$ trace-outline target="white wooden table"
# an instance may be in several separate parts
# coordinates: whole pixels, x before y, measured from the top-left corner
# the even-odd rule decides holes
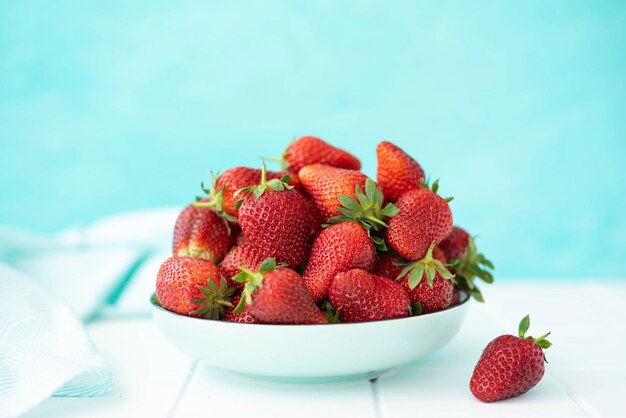
[[[255,381],[209,367],[201,361],[194,362],[168,343],[152,323],[148,301],[160,263],[167,255],[166,251],[108,250],[101,260],[124,259],[127,267],[109,273],[123,276],[112,286],[96,291],[106,293],[107,298],[85,297],[95,303],[96,308],[86,314],[88,332],[112,370],[115,382],[114,389],[105,396],[93,398],[49,398],[27,413],[26,417],[128,417],[135,416],[192,418],[197,417],[317,417],[325,415],[341,417],[383,417],[388,418],[422,416],[435,417],[626,417],[626,357],[624,353],[626,338],[626,305],[622,302],[626,291],[626,280],[510,279],[499,277],[493,287],[484,286],[485,304],[472,303],[462,331],[448,346],[427,358],[371,381],[326,385],[284,385]],[[521,397],[493,404],[484,404],[474,399],[467,387],[473,368],[484,346],[493,338],[503,333],[515,333],[519,320],[528,312],[531,316],[531,336],[552,330],[546,375],[536,388]]]

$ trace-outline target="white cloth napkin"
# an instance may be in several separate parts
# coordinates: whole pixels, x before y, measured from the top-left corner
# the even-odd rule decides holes
[[[0,416],[17,416],[50,396],[97,396],[107,391],[112,386],[112,380],[104,361],[96,352],[82,324],[62,300],[46,291],[41,285],[24,274],[0,263]]]

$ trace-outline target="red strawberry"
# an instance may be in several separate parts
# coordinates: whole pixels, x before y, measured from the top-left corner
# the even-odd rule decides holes
[[[455,286],[453,293],[452,300],[450,304],[450,307],[452,307],[460,304],[460,295],[459,291]]]
[[[404,259],[396,255],[391,254],[388,252],[380,252],[374,266],[372,270],[373,274],[386,277],[393,280],[397,279],[407,263]]]
[[[439,246],[444,252],[447,259],[452,260],[460,258],[465,255],[471,236],[463,229],[454,225],[451,231],[440,243]]]
[[[375,259],[375,248],[366,230],[356,222],[345,222],[327,227],[318,235],[313,243],[306,268],[303,275],[305,283],[315,301],[319,302],[326,298],[330,283],[337,273],[357,268],[369,270],[373,267]]]
[[[227,221],[215,213],[211,208],[201,207],[197,207],[192,204],[186,207],[179,216],[175,224],[173,244],[173,254],[180,257],[187,256],[191,256],[205,258],[215,263],[219,263],[224,257],[233,244],[233,237]]]
[[[268,251],[249,245],[243,245],[234,248],[228,253],[222,262],[221,267],[221,273],[225,278],[230,279],[242,271],[238,268],[241,266],[256,273],[263,261],[271,256]],[[236,282],[232,285],[239,290],[243,290],[243,284]]]
[[[221,319],[228,322],[251,323],[256,323],[255,319],[249,314],[248,310],[244,308],[243,312],[234,313],[235,308],[239,303],[241,299],[241,295],[235,295],[231,301],[233,306],[228,308],[222,316]]]
[[[384,141],[378,144],[376,151],[378,164],[377,171],[377,180],[378,184],[381,189],[386,200],[394,202],[403,194],[413,189],[418,189],[425,178],[424,172],[418,163],[401,149],[390,142]]]
[[[205,206],[213,208],[220,216],[223,216],[232,222],[237,222],[238,210],[235,203],[241,198],[234,195],[240,189],[259,184],[261,180],[261,170],[247,167],[236,167],[227,170],[218,177],[213,176],[213,185],[211,189],[206,188],[202,186],[204,192],[210,196],[202,203],[196,203],[197,206]],[[268,180],[281,179],[289,174],[282,172],[272,172],[270,171],[265,173]],[[288,184],[295,187],[299,186],[299,181],[297,176],[289,175],[289,179],[286,179]]]
[[[321,139],[313,136],[304,136],[291,143],[287,148],[283,156],[283,167],[292,173],[297,173],[305,166],[313,164],[324,164],[335,167],[353,170],[359,170],[361,167],[360,161],[355,157],[346,151],[333,147]]]
[[[407,317],[410,312],[410,300],[405,290],[398,283],[385,277],[373,275],[364,270],[354,269],[349,271],[337,274],[334,278],[328,292],[328,300],[334,309],[338,311],[340,320],[344,322],[358,322]]]
[[[315,202],[320,213],[325,220],[341,214],[337,208],[342,206],[338,195],[345,195],[356,199],[356,187],[364,188],[368,176],[358,171],[337,168],[321,164],[313,164],[302,168],[299,173],[300,181],[307,192]]]
[[[408,263],[397,256],[386,254],[381,254],[374,268],[374,273],[398,281],[408,293],[415,311],[414,314],[435,312],[451,306],[454,290],[451,274],[445,270],[446,259],[444,253],[436,246],[432,251],[432,257],[429,261],[424,259],[417,263]],[[431,271],[434,275],[430,280],[427,271]]]
[[[302,190],[300,192],[307,207],[309,216],[309,220],[311,225],[311,234],[315,235],[322,231],[325,220],[320,213],[315,202],[306,191]]]
[[[309,249],[311,228],[306,204],[299,192],[279,179],[267,181],[265,175],[265,167],[263,163],[263,172],[260,185],[241,189],[239,194],[245,195],[239,206],[239,223],[250,244],[268,253],[282,262],[286,262],[291,267],[297,267],[305,261]]]
[[[482,302],[483,298],[481,293],[474,283],[476,277],[477,277],[489,284],[493,282],[493,275],[489,270],[494,269],[494,265],[482,254],[477,252],[474,238],[461,228],[455,226],[450,233],[439,245],[445,253],[451,265],[451,270],[456,273],[456,281],[459,288],[468,292],[477,300]]]
[[[259,274],[242,268],[242,273],[235,276],[234,280],[245,283],[242,299],[233,313],[243,312],[244,306],[251,316],[260,323],[279,324],[320,324],[328,322],[309,294],[302,278],[293,270],[286,268],[276,268],[276,263],[272,257],[263,262],[259,269]]]
[[[227,307],[231,306],[230,299],[236,289],[227,286],[228,281],[220,275],[219,268],[212,262],[203,258],[191,257],[171,257],[164,261],[157,275],[156,293],[162,307],[166,309],[177,313],[191,316],[218,319]]]
[[[249,244],[249,242],[248,240],[243,232],[244,231],[239,230],[236,234],[234,240],[234,245],[236,246],[240,246]]]
[[[519,337],[511,335],[502,335],[490,342],[484,350],[474,370],[469,386],[475,397],[484,402],[492,402],[521,395],[531,389],[541,380],[545,371],[544,367],[545,357],[543,351],[552,345],[546,338],[550,332],[538,338],[524,337],[530,323],[528,315],[521,320],[518,333]]]
[[[428,249],[432,244],[436,245],[444,239],[450,232],[452,228],[452,215],[447,201],[436,194],[437,181],[433,185],[433,191],[425,188],[411,190],[400,197],[396,203],[399,213],[390,219],[387,231],[387,242],[400,255],[410,261],[418,260],[424,257]]]

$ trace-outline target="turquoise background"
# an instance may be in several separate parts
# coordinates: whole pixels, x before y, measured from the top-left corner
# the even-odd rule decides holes
[[[442,194],[456,197],[452,204],[456,222],[479,236],[478,246],[496,263],[499,277],[625,276],[626,233],[626,1],[490,2],[327,2],[251,1],[215,2],[192,1],[16,2],[0,2],[0,224],[52,232],[121,211],[188,203],[199,190],[198,183],[212,171],[236,165],[260,165],[259,156],[280,154],[292,137],[313,133],[358,155],[368,173],[375,174],[375,144],[388,139],[409,151],[434,178],[441,178]]]

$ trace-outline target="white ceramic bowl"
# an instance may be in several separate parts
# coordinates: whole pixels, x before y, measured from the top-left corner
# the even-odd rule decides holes
[[[235,323],[195,318],[173,313],[159,306],[152,297],[153,316],[161,331],[176,347],[196,359],[202,359],[215,367],[228,370],[256,378],[286,382],[315,383],[341,381],[375,377],[391,369],[410,363],[443,347],[457,334],[464,320],[469,305],[467,297],[463,297],[460,305],[434,313],[409,318],[346,324],[308,325],[274,325]]]

